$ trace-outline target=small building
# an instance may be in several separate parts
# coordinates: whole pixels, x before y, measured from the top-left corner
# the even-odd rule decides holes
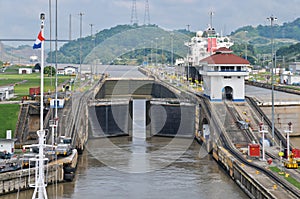
[[[8,153],[13,154],[14,152],[14,148],[15,140],[13,139],[0,139],[0,152]]]
[[[57,71],[57,75],[64,75],[65,74],[65,70],[63,69],[58,69]]]
[[[12,135],[11,134],[11,130],[8,130],[6,134],[6,139],[0,139],[0,152],[2,152],[12,154],[14,153],[14,146],[16,139],[11,139]]]
[[[175,66],[183,66],[185,64],[185,60],[182,58],[178,58],[180,59],[176,59],[175,64]]]
[[[38,61],[38,57],[39,56],[33,55],[31,56],[30,57],[30,62],[37,62]]]
[[[232,53],[232,51],[225,47],[217,49],[215,54],[201,60],[201,71],[199,71],[203,78],[203,82],[204,94],[212,101],[232,100],[237,102],[245,100],[245,77],[249,75],[247,68],[251,67],[250,66],[250,62]]]
[[[300,83],[300,76],[298,75],[296,75],[292,73],[289,71],[283,71],[285,72],[281,73],[280,78],[280,82],[281,84],[294,85],[298,85],[299,87]]]
[[[289,71],[290,71],[295,74],[300,74],[300,62],[294,62],[290,64],[289,67]]]
[[[64,68],[64,74],[67,75],[76,75],[78,72],[78,68],[73,66],[68,66]]]
[[[14,86],[12,85],[8,85],[10,86],[0,86],[0,101],[8,100],[14,97]]]
[[[32,74],[32,68],[19,68],[19,74]]]
[[[64,108],[64,104],[65,100],[63,99],[57,99],[57,102],[55,99],[51,99],[50,102],[50,108],[56,108],[56,107],[60,109]]]

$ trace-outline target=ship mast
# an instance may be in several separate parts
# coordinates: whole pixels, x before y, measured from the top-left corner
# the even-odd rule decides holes
[[[210,36],[210,55],[212,55],[212,47],[213,49],[212,45],[213,33],[213,23],[212,25],[213,21],[213,18],[214,12],[212,11],[209,12],[210,18],[210,27],[208,33],[209,38]]]
[[[48,197],[47,198],[46,186],[44,178],[45,178],[44,173],[44,150],[45,144],[44,146],[45,138],[45,129],[44,131],[43,126],[44,122],[43,119],[44,111],[43,113],[44,105],[44,54],[44,41],[41,41],[41,75],[40,88],[41,86],[40,93],[41,97],[40,98],[40,128],[37,132],[39,139],[38,148],[39,146],[39,153],[36,159],[36,168],[37,166],[35,178],[35,183],[32,187],[36,188],[35,189],[33,194],[32,199],[47,199]],[[41,33],[43,36],[44,30],[44,26],[45,14],[41,12],[40,16],[41,24]]]

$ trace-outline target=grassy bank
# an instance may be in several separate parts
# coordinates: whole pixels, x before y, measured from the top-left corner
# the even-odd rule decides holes
[[[270,170],[274,172],[280,174],[278,175],[284,176],[285,179],[290,183],[299,189],[300,189],[300,182],[299,182],[294,178],[289,175],[288,174],[287,176],[285,172],[281,172],[281,170],[277,167],[270,167]]]
[[[27,74],[17,74],[16,70],[12,70],[16,72],[2,73],[0,73],[0,86],[7,85],[11,85],[11,84],[15,85],[14,89],[15,89],[16,100],[20,100],[23,96],[28,96],[29,94],[29,88],[35,87],[39,87],[40,85],[40,75],[39,73]],[[45,76],[44,81],[44,88],[45,86],[44,92],[51,91],[53,92],[55,89],[55,78],[53,77],[49,77]],[[58,80],[58,84],[60,84],[71,79],[71,77],[67,76],[59,76]],[[52,80],[52,85],[51,83]]]
[[[6,134],[6,130],[12,130],[12,132],[14,132],[18,118],[19,110],[19,105],[17,104],[0,104],[0,138],[5,138]]]

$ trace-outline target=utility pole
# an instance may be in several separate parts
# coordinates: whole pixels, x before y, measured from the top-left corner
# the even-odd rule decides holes
[[[72,16],[70,13],[69,18],[69,41],[73,40],[72,39]]]
[[[272,97],[272,141],[274,145],[274,129],[275,131],[274,116],[275,113],[274,108],[274,59],[274,45],[273,24],[273,23],[278,19],[272,15],[266,19],[269,20],[271,25],[271,36],[272,52],[272,57],[271,55],[272,60],[271,75],[271,79],[272,95],[271,99]],[[276,71],[276,68],[275,69]]]

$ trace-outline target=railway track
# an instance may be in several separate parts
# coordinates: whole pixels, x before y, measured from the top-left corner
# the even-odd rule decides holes
[[[210,124],[211,124],[212,129],[216,130],[216,134],[220,135],[219,136],[219,141],[217,142],[221,142],[224,148],[228,150],[231,153],[242,163],[247,166],[251,167],[264,174],[287,190],[289,192],[296,198],[298,198],[300,194],[299,190],[293,187],[289,183],[284,181],[281,179],[276,175],[270,171],[252,162],[250,162],[246,159],[244,157],[239,151],[237,151],[230,141],[230,140],[226,134],[224,127],[220,126],[218,122],[214,113],[212,113],[211,109],[211,105],[207,98],[204,96],[190,91],[186,91],[189,93],[199,98],[203,103],[200,104],[204,107],[204,112],[211,122]],[[246,98],[250,100],[253,105],[252,107],[257,107],[257,106],[253,99],[246,97]],[[280,132],[276,132],[276,136],[279,138],[284,138],[281,134]],[[259,111],[260,115],[266,115],[259,108],[255,111]],[[269,118],[265,117],[263,118],[267,119]],[[270,121],[266,123],[270,124]],[[282,144],[285,144],[286,147],[286,142]]]
[[[272,123],[271,121],[266,115],[260,108],[253,99],[254,98],[248,97],[246,95],[246,99],[249,104],[253,107],[255,111],[260,117],[264,118],[265,123],[268,125],[269,129],[272,129]],[[274,128],[274,132],[275,138],[278,143],[281,141],[283,147],[286,148],[287,146],[287,142],[285,136],[282,135],[280,131],[276,128]],[[290,150],[292,150],[292,147],[290,147]]]
[[[235,148],[228,137],[227,137],[225,131],[224,133],[222,129],[216,120],[214,114],[212,114],[210,110],[211,110],[208,100],[208,99],[203,96],[199,95],[197,95],[203,102],[202,104],[204,105],[205,111],[211,114],[209,114],[212,124],[219,132],[218,133],[220,137],[220,140],[224,148],[234,155],[240,162],[247,166],[251,167],[264,174],[280,185],[285,189],[296,197],[299,197],[300,193],[300,191],[291,185],[286,181],[284,181],[278,176],[272,172],[263,167],[256,164],[252,162],[250,162],[238,151]]]
[[[243,120],[240,116],[236,110],[235,105],[234,106],[233,102],[224,102],[224,103],[226,106],[228,111],[232,117],[233,119],[234,117],[235,122],[238,123],[239,121],[243,121]],[[245,128],[241,127],[239,129],[242,133],[244,137],[247,141],[248,143],[252,143],[252,141],[256,141],[257,140],[255,136],[252,134],[248,128],[249,127]]]

